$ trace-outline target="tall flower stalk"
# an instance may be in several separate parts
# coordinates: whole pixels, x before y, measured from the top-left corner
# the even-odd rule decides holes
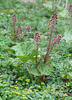
[[[18,25],[16,28],[16,20],[17,22],[16,14],[13,14],[12,17],[12,21],[13,29],[14,35],[13,33],[14,37],[15,38],[16,38],[20,40],[25,37],[24,36],[23,34],[22,36],[22,30],[21,25]]]
[[[36,44],[36,51],[38,51],[39,46],[40,36],[38,32],[36,32],[34,36],[34,40]],[[37,68],[38,59],[37,54],[36,57],[36,66]]]
[[[45,65],[49,65],[48,61],[52,58],[50,58],[51,57],[51,53],[54,47],[55,48],[56,44],[59,44],[61,40],[62,37],[61,34],[55,35],[56,29],[58,28],[56,26],[57,25],[57,13],[54,13],[52,16],[50,22],[49,22],[49,30],[51,31],[47,33],[49,34],[49,38],[47,39],[48,40],[48,44],[46,49],[46,54],[44,56],[42,60],[40,59],[40,63],[38,64],[39,61],[38,61],[38,57],[36,56],[36,60],[35,61],[36,61],[36,69],[39,65],[40,64],[40,66],[43,64]],[[36,44],[36,51],[38,52],[38,49],[39,49],[39,41],[40,41],[40,36],[39,33],[36,32],[34,36],[34,40]],[[44,75],[41,77],[41,81],[45,81],[45,76]],[[42,61],[42,62],[41,62]]]
[[[50,21],[49,24],[50,28],[49,26],[50,32],[48,32],[49,36],[48,41],[48,43],[45,56],[44,57],[44,62],[42,63],[46,64],[50,58],[51,55],[50,55],[52,51],[56,44],[59,44],[62,37],[61,34],[55,35],[55,34],[57,27],[56,28],[57,22],[57,13],[54,13],[52,16]],[[39,45],[40,36],[39,33],[36,32],[34,36],[34,40],[36,44],[36,51],[38,51]],[[37,67],[38,60],[37,55],[36,58],[36,65]]]
[[[12,17],[12,21],[13,29],[14,35],[16,31],[16,14],[13,14]]]
[[[49,32],[50,36],[48,40],[49,40],[49,43],[48,43],[46,55],[44,57],[44,63],[45,65],[47,61],[50,57],[50,54],[54,46],[57,42],[54,42],[54,39],[58,41],[59,37],[58,39],[58,35],[57,37],[53,39],[54,34],[56,29],[58,28],[56,27],[57,21],[57,13],[54,13],[52,16],[50,23],[49,21],[50,29],[52,31]]]

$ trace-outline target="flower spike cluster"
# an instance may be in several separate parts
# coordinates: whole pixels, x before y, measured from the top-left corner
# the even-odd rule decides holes
[[[39,42],[40,40],[40,36],[38,32],[36,32],[34,36],[34,40],[35,42]]]
[[[56,27],[57,21],[57,13],[54,13],[51,18],[50,22],[49,23],[50,28],[50,32],[47,32],[51,35],[50,36],[48,39],[49,42],[47,48],[47,52],[45,56],[44,57],[44,63],[45,65],[48,60],[49,58],[50,60],[50,55],[52,51],[52,50],[55,46],[55,44],[59,44],[62,37],[61,34],[59,34],[56,36],[54,37],[56,38],[53,38],[55,34],[56,31],[54,31],[58,28]]]
[[[72,18],[72,3],[69,7],[68,12],[69,10],[69,16],[71,16]]]
[[[54,13],[52,16],[52,17],[49,23],[51,31],[51,32],[55,32],[55,28],[56,29],[58,28],[55,26],[57,23],[57,13]]]
[[[17,34],[21,34],[22,33],[22,29],[20,25],[18,25],[16,32]]]
[[[28,26],[30,25],[26,26],[26,30],[29,31],[30,31],[30,26]]]
[[[16,14],[13,14],[12,17],[12,23],[15,24],[16,22]]]
[[[58,34],[53,40],[53,44],[59,44],[62,37],[61,34]]]
[[[22,35],[22,29],[20,25],[19,24],[16,28],[16,22],[17,18],[16,20],[16,14],[13,14],[12,17],[12,21],[14,34],[14,38],[16,38],[20,40],[20,39],[24,38],[24,35]]]

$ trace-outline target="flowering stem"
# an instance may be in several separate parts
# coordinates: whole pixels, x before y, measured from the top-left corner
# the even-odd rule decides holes
[[[36,42],[36,51],[38,51],[38,42]],[[36,66],[37,68],[38,59],[37,61],[38,58],[36,54]]]
[[[36,51],[38,51],[38,45],[40,38],[40,36],[38,32],[36,32],[34,36],[34,40],[36,44]],[[38,59],[37,61],[38,58],[36,54],[36,67],[38,66],[37,62],[38,64]]]
[[[16,26],[14,22],[13,27],[14,35],[16,32]]]
[[[49,41],[47,49],[47,52],[44,58],[44,63],[45,65],[49,56],[50,50],[51,46],[50,48],[51,44],[52,34],[52,32],[51,32]]]
[[[55,7],[55,0],[53,0],[52,3],[52,8],[54,11]]]
[[[13,13],[12,18],[13,29],[14,35],[16,32],[16,14],[14,14]]]

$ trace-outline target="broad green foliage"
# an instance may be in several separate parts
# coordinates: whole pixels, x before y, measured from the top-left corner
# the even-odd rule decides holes
[[[13,8],[15,1],[13,0],[5,0],[7,1],[3,0],[0,0],[0,5],[3,10],[4,8],[7,9]]]
[[[65,29],[64,38],[66,41],[66,42],[70,43],[72,40],[72,34],[71,36],[72,32],[72,28],[68,28],[68,25]]]
[[[30,73],[36,76],[49,75],[52,73],[53,68],[52,67],[54,66],[50,65],[52,66],[45,65],[43,64],[39,65],[37,69],[36,68],[34,63],[36,59],[35,60],[35,56],[38,56],[39,54],[40,53],[35,50],[35,44],[32,42],[27,42],[23,43],[20,43],[15,46],[12,47],[12,49],[5,49],[8,51],[14,51],[14,49],[16,53],[16,57],[17,57],[23,61],[25,63],[29,63],[27,62],[32,61],[32,63],[27,65],[27,68],[29,72]],[[50,61],[47,63],[51,63],[51,61]],[[40,56],[39,60],[40,60],[41,56]],[[39,62],[39,63],[40,63],[41,62]]]
[[[35,46],[33,42],[27,41],[26,43],[26,41],[22,43],[19,43],[15,46],[12,47],[12,50],[13,48],[16,52],[17,57],[18,56],[22,56],[30,54],[33,50],[34,50]]]
[[[59,17],[64,18],[68,18],[68,10],[67,9],[63,9],[60,13],[59,11]]]
[[[60,5],[56,5],[56,3],[60,0],[55,0],[56,1],[55,5],[55,9],[52,9],[52,2],[53,0],[37,0],[33,3],[24,3],[20,1],[22,0],[0,0],[0,100],[72,100],[72,22],[71,24],[72,19],[69,15],[68,9],[64,8],[62,2],[65,4],[66,3],[65,1],[67,0],[61,0],[62,1]],[[48,34],[51,30],[48,23],[49,23],[54,12],[57,12],[58,16],[57,21],[58,19],[58,23],[57,25],[58,29],[56,30],[55,35],[61,34],[62,38],[60,44],[56,44],[55,48],[52,51],[50,55],[52,59],[48,59],[46,64],[44,64],[44,57],[46,53],[47,48],[46,48],[48,44],[49,34]],[[16,14],[17,21],[16,22],[16,30],[18,25],[20,25],[22,29],[22,35],[24,35],[23,39],[14,38],[15,33],[13,32],[12,15]],[[38,52],[36,48],[36,43],[34,40],[34,35],[37,31],[38,32],[40,36],[39,47]],[[68,7],[72,2],[72,0],[69,0],[69,2]],[[36,56],[38,61],[37,61],[38,66],[36,66]],[[31,27],[29,28],[31,29],[27,30],[27,26]]]
[[[41,64],[43,65],[38,66],[38,68],[36,68],[32,67],[32,69],[30,66],[29,71],[30,73],[36,76],[49,75],[51,75],[53,70],[53,67],[52,66],[48,66],[44,64],[45,65]]]

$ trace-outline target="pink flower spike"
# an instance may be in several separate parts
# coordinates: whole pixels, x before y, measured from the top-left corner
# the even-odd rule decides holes
[[[13,14],[12,17],[12,23],[15,24],[16,20],[16,14]]]
[[[72,16],[72,3],[69,7],[68,12],[69,10],[69,15]]]
[[[36,32],[34,36],[34,40],[35,42],[39,42],[40,38],[40,36],[38,32]]]
[[[72,9],[72,3],[69,7],[69,10],[71,13]]]
[[[62,37],[61,34],[58,34],[53,40],[54,45],[55,44],[59,44]]]
[[[29,31],[30,31],[30,26],[26,26],[26,30]]]
[[[22,29],[20,25],[18,25],[16,33],[19,34],[23,33],[22,32]]]

